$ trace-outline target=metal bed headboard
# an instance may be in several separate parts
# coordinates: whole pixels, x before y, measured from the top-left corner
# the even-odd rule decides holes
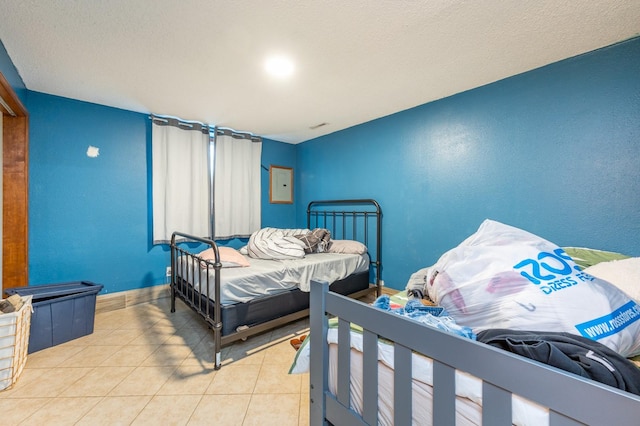
[[[375,268],[376,297],[380,296],[382,289],[382,280],[381,276],[382,268],[382,211],[378,202],[373,199],[354,199],[350,200],[330,200],[312,201],[308,204],[307,213],[307,228],[329,228],[332,232],[332,239],[348,239],[360,241],[367,246],[370,258],[370,265]],[[369,243],[373,238],[376,242]]]

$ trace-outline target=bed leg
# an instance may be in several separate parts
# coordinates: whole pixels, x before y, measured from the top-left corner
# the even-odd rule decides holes
[[[175,288],[172,283],[170,286],[170,290],[171,296],[170,295],[171,301],[171,306],[170,311],[171,313],[175,313],[175,299],[176,295],[175,292]]]
[[[221,341],[222,323],[215,323],[212,329],[214,333],[214,357],[215,355],[214,364],[214,370],[219,370],[221,367]]]

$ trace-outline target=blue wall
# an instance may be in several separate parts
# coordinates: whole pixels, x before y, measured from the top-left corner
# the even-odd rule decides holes
[[[294,173],[297,169],[296,156],[296,145],[274,141],[267,139],[263,139],[262,162],[262,191],[261,195],[262,199],[262,225],[265,227],[272,227],[289,228],[293,227],[296,221],[296,200],[294,197],[294,204],[273,204],[269,203],[269,166],[274,165],[294,168]],[[296,184],[294,179],[294,190]]]
[[[150,124],[146,115],[29,91],[27,107],[30,113],[29,232],[29,272],[31,284],[81,280],[91,280],[105,285],[105,291],[112,292],[147,286],[163,282],[168,257],[161,247],[152,248],[150,244],[148,218],[147,136]],[[99,148],[100,154],[96,159],[86,155],[89,145]]]
[[[37,284],[81,280],[90,280],[103,284],[108,293],[165,283],[164,271],[169,262],[167,245],[151,246],[150,171],[150,122],[147,115],[29,91],[27,108],[30,114],[29,261],[30,284]],[[262,220],[265,226],[285,226],[295,222],[295,206],[273,206],[268,204],[268,172],[262,172],[263,204]],[[263,142],[263,163],[267,169],[271,163],[295,167],[295,146],[269,140]],[[96,159],[86,155],[89,145],[99,148],[100,154]],[[223,242],[237,247],[243,241]]]
[[[383,208],[383,278],[388,287],[404,288],[411,273],[436,261],[440,255],[474,232],[486,217],[528,230],[560,245],[588,246],[640,256],[640,37],[626,42],[563,61],[517,76],[303,143],[298,148],[298,224],[304,223],[304,204],[312,199],[376,198]]]

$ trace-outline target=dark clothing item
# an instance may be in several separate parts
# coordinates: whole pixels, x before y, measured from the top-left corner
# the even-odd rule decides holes
[[[584,337],[563,332],[543,332],[502,329],[490,329],[477,333],[477,340],[499,348],[546,364],[635,394],[640,395],[640,368],[630,361],[601,343]]]
[[[307,254],[318,252],[324,252],[330,247],[331,241],[331,234],[329,230],[322,228],[316,228],[306,234],[293,235],[294,237],[302,241],[305,245],[304,251]]]

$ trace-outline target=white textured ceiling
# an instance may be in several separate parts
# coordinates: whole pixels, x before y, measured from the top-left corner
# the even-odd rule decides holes
[[[421,0],[33,0],[0,0],[0,37],[28,89],[135,111],[170,115],[251,132],[280,141],[297,143],[447,96],[611,44],[640,34],[640,1],[636,0]],[[263,61],[272,53],[289,54],[297,64],[294,76],[285,82],[264,74]],[[322,122],[328,125],[311,129]]]

